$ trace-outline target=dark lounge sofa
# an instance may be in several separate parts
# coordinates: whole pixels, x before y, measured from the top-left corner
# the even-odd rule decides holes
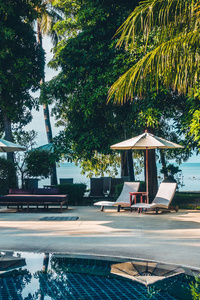
[[[16,206],[18,210],[23,209],[23,207],[27,207],[27,211],[29,211],[29,206],[34,206],[38,208],[40,206],[44,207],[44,209],[48,209],[49,206],[60,206],[60,212],[62,212],[63,205],[64,207],[65,205],[67,209],[68,207],[68,196],[59,194],[59,190],[56,188],[42,189],[44,188],[39,188],[31,190],[23,189],[11,189],[9,190],[9,194],[2,196],[0,196],[0,205],[9,207],[12,206]]]

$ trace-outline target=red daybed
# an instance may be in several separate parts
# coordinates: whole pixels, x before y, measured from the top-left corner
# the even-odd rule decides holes
[[[59,194],[59,190],[56,188],[42,189],[44,188],[39,188],[31,190],[23,189],[10,189],[8,194],[0,197],[0,205],[4,205],[8,207],[13,206],[17,206],[17,210],[23,209],[24,205],[26,207],[28,212],[30,206],[34,206],[38,207],[43,205],[44,209],[48,209],[49,205],[54,206],[60,206],[60,212],[62,212],[62,209],[64,205],[68,208],[68,196]]]

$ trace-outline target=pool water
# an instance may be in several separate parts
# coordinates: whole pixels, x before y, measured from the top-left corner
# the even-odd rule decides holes
[[[99,257],[93,258],[84,256],[80,257],[70,257],[69,255],[46,253],[0,252],[0,300],[28,300],[32,299],[49,300],[56,299],[61,300],[70,299],[89,299],[93,300],[100,299],[106,300],[117,299],[160,299],[164,300],[173,299],[200,299],[200,283],[198,270],[191,270],[178,266],[145,261],[112,258],[109,262],[106,258]]]

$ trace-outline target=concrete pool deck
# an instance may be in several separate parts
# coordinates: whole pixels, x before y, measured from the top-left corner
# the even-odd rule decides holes
[[[7,250],[34,252],[50,252],[86,255],[93,255],[109,257],[138,258],[178,264],[195,268],[200,268],[200,211],[192,210],[180,210],[179,212],[163,213],[156,214],[153,212],[137,214],[137,212],[123,211],[117,212],[115,208],[107,208],[104,213],[100,211],[100,207],[90,206],[76,207],[70,207],[61,214],[53,212],[34,212],[26,213],[9,211],[2,207],[0,210],[0,251]],[[70,217],[74,216],[80,218],[75,221],[42,221],[41,218],[52,217]]]

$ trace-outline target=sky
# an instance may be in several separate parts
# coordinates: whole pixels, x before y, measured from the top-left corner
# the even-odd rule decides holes
[[[43,109],[41,105],[39,111],[34,110],[32,111],[33,117],[33,118],[32,122],[28,124],[25,128],[25,130],[30,130],[34,129],[38,134],[36,141],[36,147],[42,145],[47,144],[47,138],[45,128],[44,118],[43,113]],[[52,48],[51,39],[48,37],[44,37],[43,42],[43,46],[46,52],[46,63],[50,61],[53,56],[51,49]],[[48,81],[58,74],[58,71],[56,71],[52,69],[47,67],[47,65],[46,64],[45,72],[45,80]],[[51,116],[51,121],[52,131],[53,137],[58,134],[61,129],[54,126],[55,124],[55,118]],[[198,157],[195,153],[187,162],[190,163],[200,163],[200,155],[198,155]],[[39,94],[39,91],[32,95],[38,98]],[[51,110],[51,105],[49,108],[50,112]],[[173,161],[170,162],[173,163]]]

